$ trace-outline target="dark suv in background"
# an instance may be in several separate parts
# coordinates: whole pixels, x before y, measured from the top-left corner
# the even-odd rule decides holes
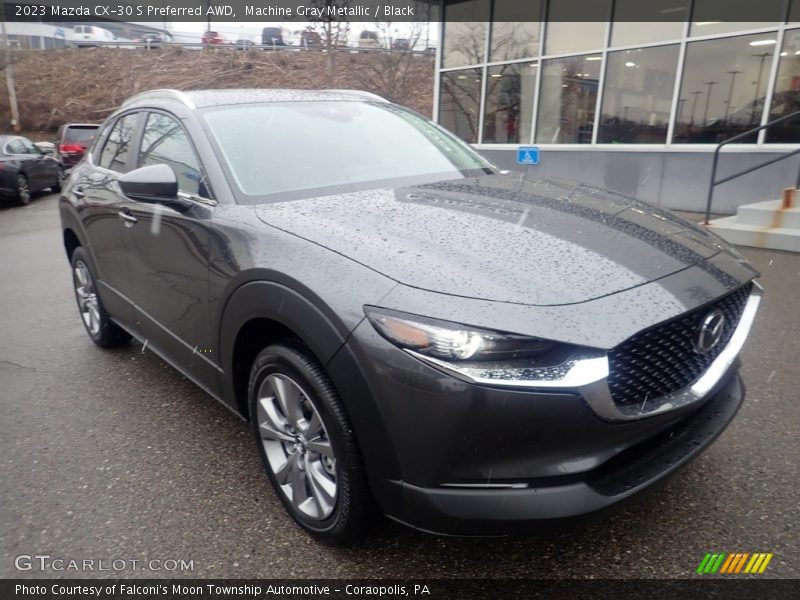
[[[136,338],[249,423],[268,476],[287,511],[306,531],[330,543],[347,542],[364,533],[373,510],[430,533],[493,535],[532,530],[605,511],[669,476],[709,445],[733,418],[745,397],[737,362],[761,298],[755,270],[723,240],[665,210],[618,194],[576,183],[500,171],[445,129],[411,111],[370,94],[350,91],[245,90],[157,91],[135,95],[106,121],[91,152],[72,172],[60,200],[62,232],[80,314],[91,340],[105,348]]]
[[[61,126],[58,131],[55,146],[55,156],[63,165],[65,169],[69,169],[81,160],[87,148],[91,146],[100,124],[70,123]]]

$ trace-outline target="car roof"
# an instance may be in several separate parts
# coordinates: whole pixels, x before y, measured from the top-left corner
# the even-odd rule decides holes
[[[357,90],[307,90],[285,89],[214,89],[210,90],[185,91],[169,90],[153,90],[139,94],[129,99],[124,103],[123,107],[141,100],[167,97],[181,102],[190,108],[204,108],[216,106],[278,102],[329,102],[333,101],[372,102],[388,102],[381,97],[371,93]]]
[[[75,127],[88,127],[99,128],[101,124],[97,123],[67,123],[63,125],[64,128]]]

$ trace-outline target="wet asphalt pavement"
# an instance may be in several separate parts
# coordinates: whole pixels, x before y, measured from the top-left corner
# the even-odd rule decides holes
[[[775,552],[765,577],[800,578],[800,255],[747,249],[741,251],[762,271],[766,297],[743,356],[748,399],[733,423],[708,451],[654,494],[611,517],[576,530],[540,537],[494,540],[444,538],[418,533],[387,522],[361,547],[334,550],[311,540],[289,519],[265,479],[247,425],[139,344],[108,352],[95,347],[85,334],[74,303],[68,266],[61,244],[55,196],[40,196],[25,208],[0,207],[0,409],[3,415],[0,442],[0,577],[82,576],[75,573],[14,569],[14,556],[40,553],[67,559],[192,560],[194,569],[182,572],[122,570],[104,576],[155,577],[174,575],[197,577],[421,577],[691,577],[706,551]]]

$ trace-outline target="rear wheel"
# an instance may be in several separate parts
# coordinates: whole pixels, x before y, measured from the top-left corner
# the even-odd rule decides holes
[[[22,206],[29,204],[31,200],[31,193],[28,180],[26,176],[19,174],[17,177],[17,182],[16,199],[18,204]]]
[[[330,544],[342,545],[358,540],[365,534],[373,513],[373,503],[367,484],[359,451],[342,404],[328,376],[306,349],[294,342],[268,346],[257,357],[252,368],[248,389],[253,430],[264,466],[280,500],[296,522],[315,538]]]
[[[117,346],[127,343],[132,337],[112,321],[103,306],[95,284],[95,279],[89,266],[88,255],[83,248],[79,247],[74,250],[71,261],[74,288],[79,310],[87,333],[94,343],[101,347],[108,348]]]

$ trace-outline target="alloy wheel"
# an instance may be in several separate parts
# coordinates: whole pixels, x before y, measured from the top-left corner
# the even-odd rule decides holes
[[[31,194],[29,185],[27,179],[23,176],[19,175],[17,182],[17,189],[18,199],[20,204],[28,204],[31,199]]]
[[[73,271],[73,279],[80,312],[87,329],[92,336],[98,335],[101,327],[101,320],[97,296],[94,286],[94,282],[86,264],[81,261],[76,261]]]
[[[292,378],[281,373],[272,373],[265,378],[259,388],[256,401],[259,432],[267,460],[281,491],[296,509],[309,518],[323,520],[330,516],[335,509],[338,490],[336,470],[336,461],[330,439],[317,409],[304,389]]]

